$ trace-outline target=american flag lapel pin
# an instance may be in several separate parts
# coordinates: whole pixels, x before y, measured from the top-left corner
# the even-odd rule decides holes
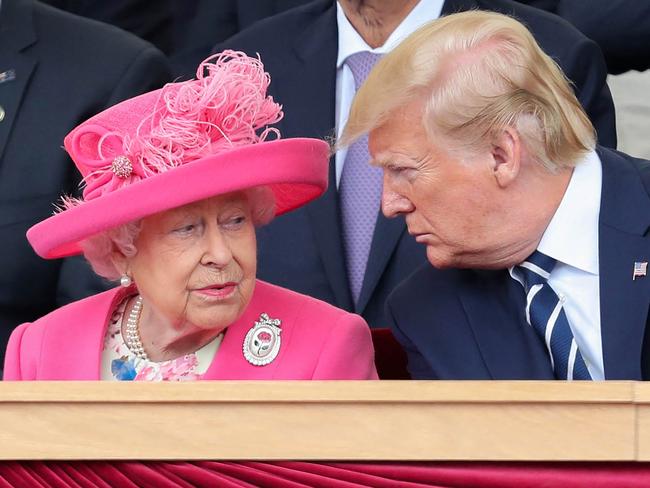
[[[15,74],[15,70],[13,69],[9,69],[0,73],[0,83],[2,83],[14,80],[16,76]]]
[[[633,275],[633,280],[634,280],[638,277],[645,277],[647,273],[648,262],[635,262],[634,264]]]

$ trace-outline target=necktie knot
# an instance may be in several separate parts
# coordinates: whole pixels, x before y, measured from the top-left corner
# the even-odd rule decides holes
[[[355,81],[355,90],[359,89],[376,63],[381,57],[382,55],[378,53],[374,53],[366,51],[362,51],[351,55],[346,58],[345,63],[351,70]]]
[[[523,279],[526,292],[534,285],[539,284],[545,284],[548,280],[552,271],[556,264],[557,260],[538,251],[535,251],[521,263],[514,268],[518,272],[517,274]]]

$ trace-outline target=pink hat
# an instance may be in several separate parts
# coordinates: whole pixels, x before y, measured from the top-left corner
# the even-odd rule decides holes
[[[122,102],[93,117],[73,130],[64,140],[65,147],[83,177],[84,184],[83,199],[64,198],[60,212],[28,229],[27,238],[38,255],[45,258],[57,258],[80,253],[79,242],[95,234],[150,215],[217,195],[258,186],[268,186],[275,193],[275,215],[290,211],[320,196],[327,186],[329,147],[324,141],[302,138],[280,140],[277,129],[265,127],[282,119],[281,106],[265,95],[270,79],[259,60],[238,52],[226,51],[203,62],[199,67],[196,80],[168,84],[163,88]],[[277,137],[273,140],[266,140],[271,133]]]

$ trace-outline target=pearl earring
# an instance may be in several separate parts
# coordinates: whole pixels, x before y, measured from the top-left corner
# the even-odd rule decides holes
[[[130,286],[132,284],[132,280],[130,276],[126,274],[123,274],[120,279],[120,285],[125,288]]]

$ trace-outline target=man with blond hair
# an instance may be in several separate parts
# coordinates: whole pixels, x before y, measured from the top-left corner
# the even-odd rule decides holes
[[[382,212],[388,217],[404,216],[411,236],[425,246],[429,264],[419,269],[389,296],[387,307],[394,333],[408,354],[410,374],[415,378],[462,379],[561,379],[565,380],[642,379],[648,375],[646,331],[650,301],[650,277],[647,269],[650,256],[650,163],[596,145],[594,129],[557,64],[542,51],[528,30],[520,22],[500,14],[474,11],[447,16],[420,28],[378,63],[356,95],[342,139],[343,146],[367,133],[371,162],[383,170]]]
[[[476,9],[506,12],[524,21],[548,54],[557,60],[574,84],[577,96],[597,128],[599,141],[611,148],[616,145],[613,103],[605,82],[606,68],[602,54],[595,44],[562,19],[549,13],[509,0],[317,0],[260,22],[216,47],[216,51],[226,48],[242,50],[252,55],[259,54],[271,76],[270,92],[283,106],[285,116],[277,125],[283,136],[328,137],[339,135],[347,119],[351,100],[372,63],[425,23],[451,13]],[[373,328],[386,328],[389,320],[385,313],[385,302],[390,292],[426,260],[425,252],[408,236],[403,219],[385,219],[380,211],[381,173],[368,166],[367,142],[362,137],[357,143],[333,155],[330,166],[329,187],[324,196],[307,206],[278,219],[258,232],[261,251],[258,262],[258,277],[318,298],[363,316]]]

